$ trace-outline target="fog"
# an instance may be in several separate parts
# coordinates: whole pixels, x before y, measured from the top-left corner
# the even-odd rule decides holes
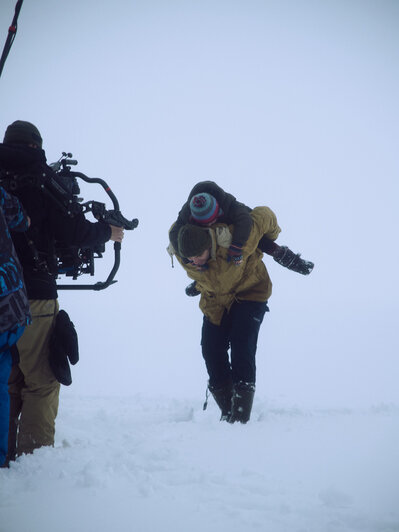
[[[269,257],[263,258],[273,281],[273,292],[259,338],[257,361],[257,394],[266,401],[314,406],[356,406],[398,402],[397,274],[398,186],[399,3],[392,1],[294,1],[121,1],[24,1],[19,19],[18,32],[0,80],[0,131],[16,119],[32,121],[41,131],[48,161],[56,161],[63,151],[70,151],[79,162],[77,170],[106,180],[118,197],[123,215],[140,220],[139,228],[125,235],[117,284],[102,292],[59,291],[60,305],[69,312],[79,333],[81,360],[73,370],[73,384],[61,394],[94,395],[168,394],[173,397],[190,397],[202,403],[207,379],[199,344],[202,318],[197,299],[187,297],[183,291],[189,280],[177,262],[173,269],[166,251],[168,230],[195,182],[210,178],[249,206],[267,205],[276,213],[282,232],[278,240],[316,264],[313,273],[307,278],[279,266]],[[0,34],[5,39],[14,12],[15,0],[2,0],[0,8]],[[106,258],[97,262],[95,278],[76,282],[104,280],[113,261],[112,244],[107,244]],[[86,199],[106,200],[100,188],[91,185],[84,193]]]

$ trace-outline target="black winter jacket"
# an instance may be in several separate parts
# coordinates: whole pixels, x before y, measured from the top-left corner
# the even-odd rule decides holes
[[[17,198],[9,194],[0,186],[0,334],[13,330],[18,326],[24,326],[30,323],[30,314],[29,305],[23,279],[22,269],[16,254],[9,230],[18,231],[26,231],[28,226],[27,218],[20,203]],[[8,348],[8,344],[1,346],[0,353]]]
[[[12,233],[14,245],[23,269],[25,283],[29,299],[57,299],[56,274],[42,267],[38,267],[38,260],[34,261],[35,249],[40,263],[43,257],[47,257],[55,241],[79,247],[90,247],[103,244],[111,237],[111,230],[110,226],[101,222],[93,223],[85,219],[82,213],[71,218],[57,206],[49,196],[25,179],[25,185],[12,192],[20,201],[31,220],[31,226],[25,234]],[[53,171],[46,165],[46,158],[43,150],[21,146],[0,144],[0,171],[27,177],[34,176],[39,172]],[[28,242],[33,241],[33,246]]]

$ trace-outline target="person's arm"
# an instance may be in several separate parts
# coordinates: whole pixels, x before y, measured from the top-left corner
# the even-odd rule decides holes
[[[18,199],[14,196],[5,191],[5,189],[1,187],[1,204],[7,224],[10,230],[19,232],[23,232],[27,230],[30,224],[30,221]]]
[[[111,226],[103,222],[92,222],[86,219],[83,213],[73,217],[67,216],[57,209],[49,208],[49,222],[56,239],[63,242],[80,247],[92,247],[97,245],[101,245],[111,239],[112,235],[112,230]]]
[[[250,255],[258,248],[260,239],[265,236],[269,239],[273,241],[277,238],[281,230],[277,222],[276,216],[270,208],[261,206],[254,208],[251,213],[251,217],[253,221],[253,227],[250,235],[244,248],[244,252]]]
[[[227,223],[235,225],[232,237],[232,244],[242,248],[246,243],[251,232],[253,221],[251,217],[251,209],[245,205],[235,200],[230,203],[229,211],[225,214],[229,221]]]
[[[111,225],[110,224],[111,232],[110,240],[121,243],[124,237],[124,231],[123,227],[119,227]]]
[[[282,230],[278,226],[276,217],[272,211],[266,207],[257,207],[252,212],[252,216],[254,220],[254,230],[250,238],[252,246],[254,245],[263,251],[260,245],[266,236],[272,244]],[[278,264],[303,275],[309,275],[312,271],[314,266],[313,262],[302,259],[300,255],[293,252],[286,246],[278,246],[276,243],[274,250],[270,253]],[[249,254],[251,254],[251,248],[249,248]]]

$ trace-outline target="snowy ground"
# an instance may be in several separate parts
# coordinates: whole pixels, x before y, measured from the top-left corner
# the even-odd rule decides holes
[[[220,423],[215,405],[211,401],[204,413],[200,401],[148,398],[141,395],[127,398],[83,397],[68,395],[62,398],[57,425],[56,448],[40,449],[30,456],[21,457],[9,470],[0,470],[0,532],[131,532],[222,532],[261,531],[282,532],[399,532],[399,406],[388,405],[362,410],[307,410],[270,404],[257,396],[251,421],[245,426]]]

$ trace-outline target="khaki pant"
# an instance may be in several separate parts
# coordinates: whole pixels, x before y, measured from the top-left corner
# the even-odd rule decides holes
[[[20,357],[19,365],[13,366],[9,381],[10,409],[9,451],[9,459],[14,459],[16,455],[33,452],[35,448],[54,445],[55,425],[55,420],[58,410],[60,384],[56,380],[49,366],[49,341],[59,307],[57,300],[29,300],[33,322],[27,328],[17,344]]]

